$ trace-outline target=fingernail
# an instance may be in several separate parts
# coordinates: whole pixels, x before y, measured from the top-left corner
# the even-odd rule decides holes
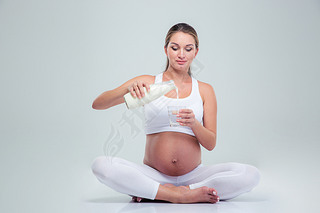
[[[214,191],[213,190],[213,195],[217,195],[218,194]]]

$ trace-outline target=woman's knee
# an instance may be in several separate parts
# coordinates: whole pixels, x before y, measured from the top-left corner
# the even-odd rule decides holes
[[[103,178],[107,178],[109,177],[111,173],[110,168],[110,157],[102,156],[98,156],[100,157],[95,158],[91,166],[92,171],[95,175]]]
[[[239,183],[242,189],[246,191],[250,191],[255,187],[257,186],[260,180],[260,174],[259,170],[255,167],[250,165],[245,164],[241,164],[244,166],[244,170],[239,175]]]
[[[255,167],[250,165],[238,163],[230,163],[230,165],[229,165],[231,169],[238,177],[239,182],[241,186],[247,188],[247,190],[250,190],[257,186],[260,180],[260,175],[261,177],[259,170]]]

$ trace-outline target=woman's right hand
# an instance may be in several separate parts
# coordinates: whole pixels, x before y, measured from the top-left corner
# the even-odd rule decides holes
[[[133,84],[128,87],[128,91],[130,92],[133,97],[138,97],[140,99],[145,96],[144,86],[146,89],[148,93],[150,91],[150,87],[149,84],[143,81],[135,81]]]
[[[137,97],[142,98],[144,94],[144,86],[149,93],[150,89],[149,85],[153,83],[155,79],[155,77],[150,75],[141,75],[129,80],[118,87],[114,89],[106,91],[99,95],[94,101],[92,105],[93,110],[94,109],[107,109],[111,107],[119,104],[124,103],[125,100],[124,100],[123,96],[129,92],[135,97]]]

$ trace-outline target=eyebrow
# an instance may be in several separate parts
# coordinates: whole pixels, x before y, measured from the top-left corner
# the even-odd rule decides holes
[[[180,45],[174,42],[169,42],[172,44],[176,44],[174,45],[180,46]],[[194,44],[188,44],[185,46],[194,46]]]

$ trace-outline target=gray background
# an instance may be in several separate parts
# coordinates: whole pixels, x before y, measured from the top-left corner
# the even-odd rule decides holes
[[[143,159],[145,138],[142,127],[143,121],[139,111],[129,111],[122,105],[103,111],[96,111],[91,108],[92,101],[104,91],[115,88],[129,79],[142,74],[157,74],[165,69],[164,39],[169,28],[179,22],[189,23],[197,30],[200,41],[200,51],[194,64],[195,76],[198,80],[210,83],[214,87],[218,102],[218,136],[217,147],[211,152],[203,151],[203,164],[210,164],[233,161],[255,165],[262,171],[262,180],[256,191],[261,198],[273,200],[278,207],[300,212],[304,210],[311,212],[316,209],[319,186],[319,131],[320,117],[319,113],[320,23],[320,2],[311,0],[233,1],[141,1],[28,0],[0,0],[0,75],[1,107],[0,192],[0,212],[75,212],[81,202],[95,198],[120,195],[97,182],[90,169],[91,163],[95,157],[103,154],[103,146],[111,137],[115,141],[123,139],[124,144],[115,148],[116,155],[138,163]]]

